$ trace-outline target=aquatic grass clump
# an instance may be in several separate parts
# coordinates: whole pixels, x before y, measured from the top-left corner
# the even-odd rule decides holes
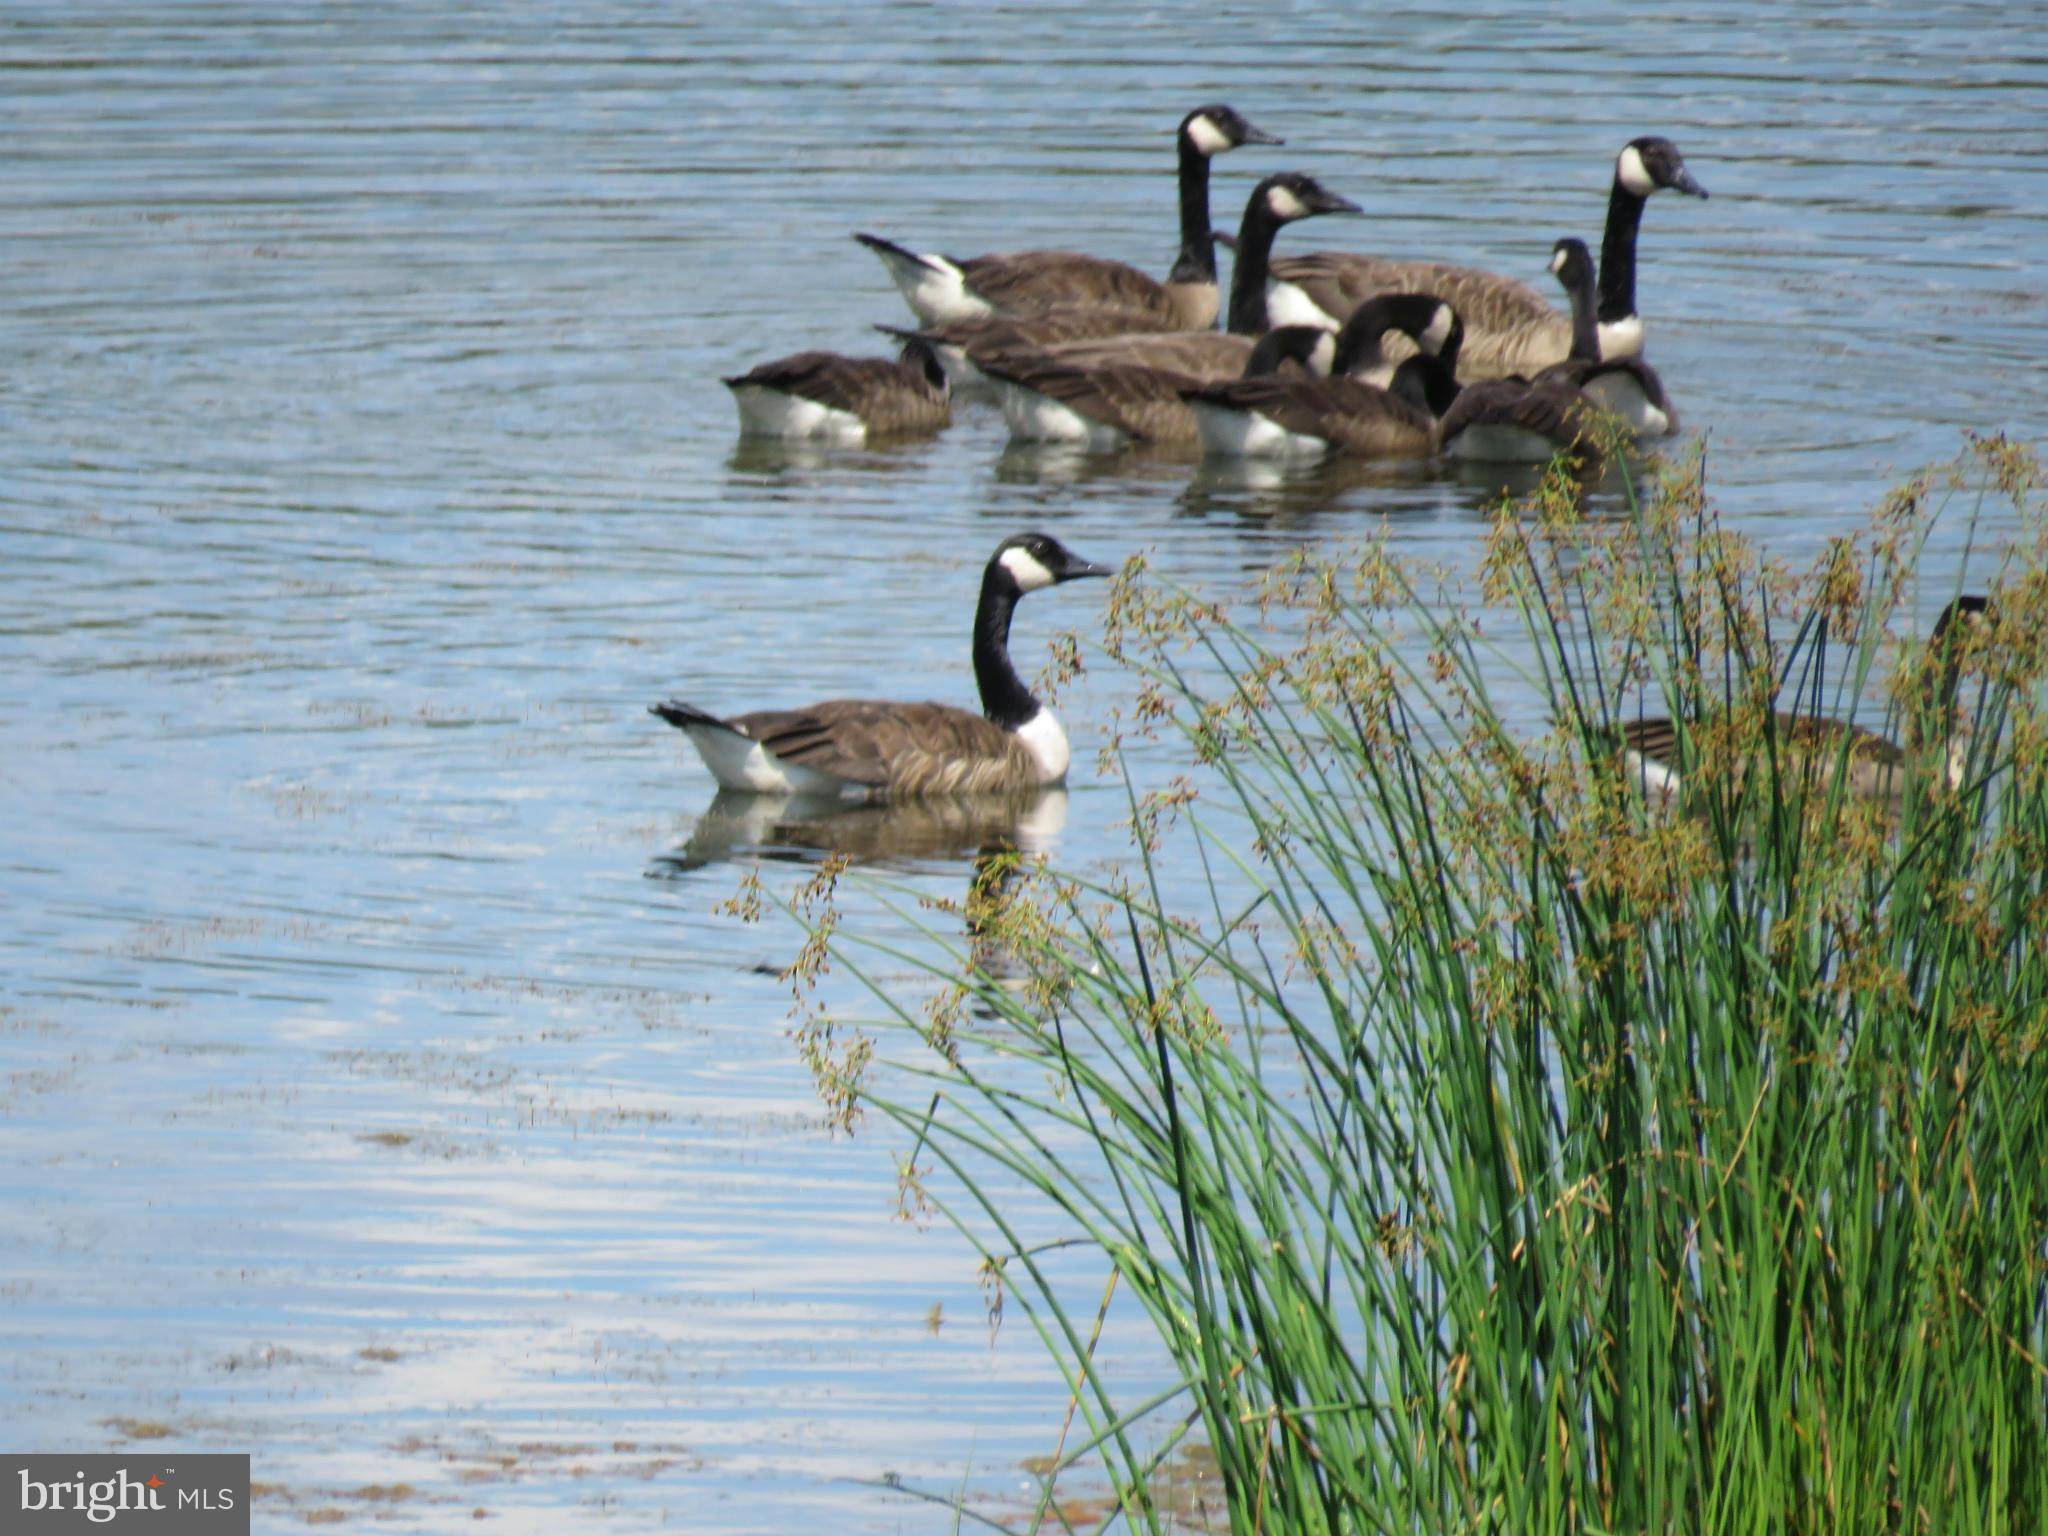
[[[1143,680],[1127,729],[1181,740],[1187,777],[1131,799],[1134,852],[1126,877],[1091,881],[1009,859],[924,920],[943,956],[896,954],[933,978],[916,996],[876,985],[881,1025],[861,1032],[814,1010],[801,1034],[835,1106],[892,1118],[915,1138],[907,1189],[960,1224],[1067,1373],[1079,1418],[1058,1459],[1106,1467],[1134,1527],[1186,1526],[1155,1499],[1150,1472],[1192,1431],[1215,1457],[1220,1526],[1239,1532],[2013,1532],[2048,1522],[2048,544],[2029,456],[1992,438],[1952,473],[1915,483],[1805,573],[1779,568],[1713,516],[1695,460],[1621,522],[1586,521],[1563,482],[1496,520],[1473,599],[1420,581],[1371,544],[1341,565],[1303,558],[1272,576],[1248,620],[1125,572],[1105,648]],[[1958,589],[1920,558],[1933,508],[1989,478],[2018,520],[1971,568],[1992,608],[1938,648],[1910,623]],[[1074,1290],[1071,1244],[1091,1249],[1153,1322],[1179,1380],[1141,1402],[1095,1365],[1100,1293]],[[1846,738],[1810,739],[1796,714],[1861,711],[1910,744],[1893,791],[1859,797],[1840,771]],[[1647,799],[1619,753],[1626,722],[1648,713],[1677,719],[1678,787]],[[832,870],[816,885],[800,987],[830,961],[865,976],[875,957],[828,907]],[[1514,676],[1545,706],[1511,719],[1497,685]],[[1030,1529],[1064,1522],[1053,1469]]]

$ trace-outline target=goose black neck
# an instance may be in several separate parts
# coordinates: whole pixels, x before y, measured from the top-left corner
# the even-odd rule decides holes
[[[1234,334],[1259,336],[1269,329],[1266,293],[1272,247],[1281,224],[1272,211],[1265,196],[1255,195],[1247,208],[1240,230],[1233,260],[1233,275],[1227,329]]]
[[[1178,283],[1215,283],[1217,279],[1214,236],[1210,213],[1210,159],[1199,151],[1184,132],[1179,137],[1179,193],[1181,249],[1169,280]]]
[[[1627,189],[1618,176],[1612,186],[1600,260],[1598,321],[1608,324],[1629,318],[1636,313],[1636,255],[1639,226],[1646,198]]]
[[[1592,273],[1586,272],[1568,288],[1572,321],[1572,338],[1569,356],[1571,360],[1598,361],[1600,357],[1598,323],[1595,312],[1596,296]]]
[[[1403,362],[1395,371],[1388,387],[1388,392],[1414,406],[1434,419],[1441,419],[1448,411],[1461,391],[1450,368],[1446,367],[1441,358],[1419,353]]]
[[[1013,730],[1028,722],[1038,711],[1040,705],[1016,673],[1007,649],[1012,614],[1019,594],[1004,574],[992,566],[985,574],[975,616],[972,655],[984,715],[999,726]]]

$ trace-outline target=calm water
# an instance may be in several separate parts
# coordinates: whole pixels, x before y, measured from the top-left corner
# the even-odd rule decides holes
[[[788,929],[745,929],[716,913],[735,866],[669,864],[711,796],[706,773],[643,704],[677,692],[714,708],[865,692],[971,699],[963,635],[980,562],[1001,535],[1035,524],[1101,561],[1144,548],[1174,577],[1231,590],[1289,548],[1385,529],[1407,554],[1463,565],[1484,525],[1481,489],[1411,475],[1270,485],[1175,466],[1065,465],[1010,452],[987,415],[912,450],[794,456],[738,450],[720,374],[805,345],[872,350],[870,324],[903,314],[855,227],[959,252],[1058,243],[1162,267],[1172,253],[1171,126],[1190,104],[1223,97],[1290,143],[1218,163],[1219,223],[1268,169],[1307,168],[1371,211],[1282,239],[1473,260],[1538,280],[1554,235],[1596,236],[1612,152],[1641,130],[1676,138],[1713,200],[1650,207],[1641,286],[1652,355],[1710,452],[1728,515],[1792,558],[1849,527],[1903,471],[1953,453],[1965,425],[2039,436],[2048,406],[2048,45],[1990,5],[1701,6],[1555,18],[1535,4],[1480,16],[1222,1],[1186,18],[1116,1],[1000,7],[714,8],[137,3],[0,11],[0,1170],[0,1440],[19,1449],[107,1449],[161,1425],[174,1448],[253,1450],[265,1531],[326,1511],[418,1529],[735,1530],[945,1531],[949,1515],[874,1484],[967,1487],[998,1516],[1022,1508],[1025,1460],[1052,1449],[1065,1397],[1015,1314],[992,1346],[966,1245],[894,1219],[893,1134],[831,1140],[783,1026]],[[1101,668],[1067,693],[1077,779],[1037,832],[1070,864],[1114,858],[1121,791],[1092,775],[1099,721],[1131,688]],[[885,825],[870,836],[924,890],[960,890],[977,832]],[[1072,588],[1025,605],[1016,639],[1027,674],[1055,629],[1092,625],[1101,593]],[[1104,1343],[1109,1367],[1140,1383],[1154,1365],[1143,1327],[1125,1318]]]

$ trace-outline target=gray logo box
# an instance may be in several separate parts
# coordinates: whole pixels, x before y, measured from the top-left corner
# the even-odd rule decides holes
[[[193,1454],[164,1450],[121,1454],[0,1454],[0,1530],[11,1536],[80,1536],[109,1532],[116,1536],[249,1536],[250,1455],[244,1454]]]

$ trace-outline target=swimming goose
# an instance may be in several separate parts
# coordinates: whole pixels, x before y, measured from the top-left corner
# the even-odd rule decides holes
[[[1173,374],[1171,380],[1135,384],[1143,398],[1166,414],[1173,440],[1193,445],[1194,427],[1177,394],[1184,385],[1227,380],[1247,373],[1258,338],[1268,332],[1263,300],[1266,265],[1278,231],[1291,222],[1325,213],[1358,212],[1357,207],[1301,173],[1280,173],[1263,179],[1249,196],[1238,239],[1228,332],[1154,332],[1004,349],[970,345],[967,357],[995,389],[1014,439],[1075,442],[1103,449],[1131,438],[1124,424],[1072,409],[1083,387],[1073,374],[1138,367]],[[1035,388],[1031,380],[1041,374],[1066,382],[1060,394]]]
[[[1001,391],[1000,402],[1013,442],[1071,442],[1093,452],[1111,452],[1136,443],[1153,448],[1192,448],[1200,441],[1195,415],[1182,396],[1206,381],[1208,357],[1193,355],[1187,368],[1109,354],[1076,360],[1057,349],[1020,349],[983,355],[982,369]],[[1244,337],[1192,334],[1158,338],[1166,341],[1243,343],[1241,375],[1256,378],[1291,364],[1296,372],[1327,373],[1335,360],[1335,340],[1329,332],[1304,326],[1270,332],[1255,343]]]
[[[825,438],[856,444],[873,437],[938,431],[950,423],[949,382],[933,347],[915,337],[906,341],[897,360],[870,357],[856,358],[820,351],[806,351],[759,365],[748,373],[721,381],[732,391],[739,413],[741,434],[748,437]]]
[[[1091,306],[1067,306],[1018,315],[984,315],[917,328],[878,326],[879,330],[900,340],[920,340],[931,346],[956,395],[986,394],[991,387],[971,358],[974,351],[1045,345],[1137,333],[1157,333],[1157,317],[1145,311]]]
[[[1215,325],[1219,303],[1214,241],[1209,212],[1209,160],[1247,143],[1280,145],[1284,141],[1255,127],[1230,107],[1219,103],[1197,108],[1184,118],[1177,132],[1181,250],[1165,284],[1124,263],[1069,252],[1034,250],[957,260],[933,253],[920,254],[869,233],[854,237],[879,256],[919,321],[930,326],[976,315],[1023,312],[1069,304],[1141,310],[1151,314],[1160,329],[1205,329]]]
[[[1270,304],[1274,324],[1316,323],[1333,329],[1364,300],[1385,292],[1432,292],[1450,302],[1463,318],[1467,333],[1461,377],[1467,380],[1533,374],[1569,356],[1572,324],[1525,283],[1487,271],[1437,262],[1396,260],[1324,250],[1273,262]],[[1708,194],[1689,173],[1677,148],[1668,139],[1651,136],[1631,140],[1617,155],[1601,255],[1598,314],[1600,357],[1634,356],[1642,350],[1643,330],[1636,306],[1637,237],[1644,204],[1658,190],[1668,189],[1704,199]]]
[[[1561,382],[1580,389],[1598,406],[1617,415],[1639,437],[1662,437],[1678,430],[1678,414],[1655,370],[1638,355],[1602,360],[1598,349],[1594,268],[1587,246],[1576,238],[1564,238],[1555,243],[1550,268],[1570,296],[1573,334],[1570,356],[1540,373],[1537,382]]]
[[[1462,342],[1462,322],[1452,307],[1432,295],[1385,295],[1362,304],[1337,335],[1331,377],[1271,374],[1184,390],[1205,454],[1224,457],[1312,457],[1330,453],[1359,458],[1420,457],[1434,452],[1436,414],[1457,392],[1452,376]],[[1408,335],[1422,351],[1396,367],[1388,357],[1383,340],[1391,331]],[[1278,337],[1312,328],[1286,327],[1270,334]]]
[[[1011,664],[1007,643],[1014,605],[1023,594],[1070,580],[1111,575],[1108,569],[1082,560],[1050,536],[1028,532],[1002,541],[985,567],[974,623],[972,655],[983,711],[980,716],[945,704],[840,699],[794,709],[761,711],[721,718],[678,700],[652,706],[651,711],[686,733],[722,789],[763,793],[821,795],[857,800],[1021,790],[1063,782],[1070,756],[1067,738],[1055,715],[1032,695]]]
[[[1810,772],[1818,788],[1831,788],[1839,771],[1846,794],[1861,799],[1899,800],[1905,790],[1904,764],[1922,751],[1930,725],[1947,745],[1942,774],[1951,789],[1961,786],[1969,758],[1968,722],[1957,718],[1955,704],[1962,662],[1951,636],[1961,625],[1981,632],[1995,620],[1994,610],[1986,596],[1965,594],[1952,600],[1938,616],[1928,644],[1943,658],[1931,690],[1933,711],[1915,711],[1909,716],[1904,747],[1874,731],[1832,718],[1774,712],[1772,719],[1781,778]],[[1678,728],[1669,718],[1646,718],[1625,722],[1620,730],[1622,763],[1630,781],[1651,797],[1666,801],[1681,789],[1683,774]]]

